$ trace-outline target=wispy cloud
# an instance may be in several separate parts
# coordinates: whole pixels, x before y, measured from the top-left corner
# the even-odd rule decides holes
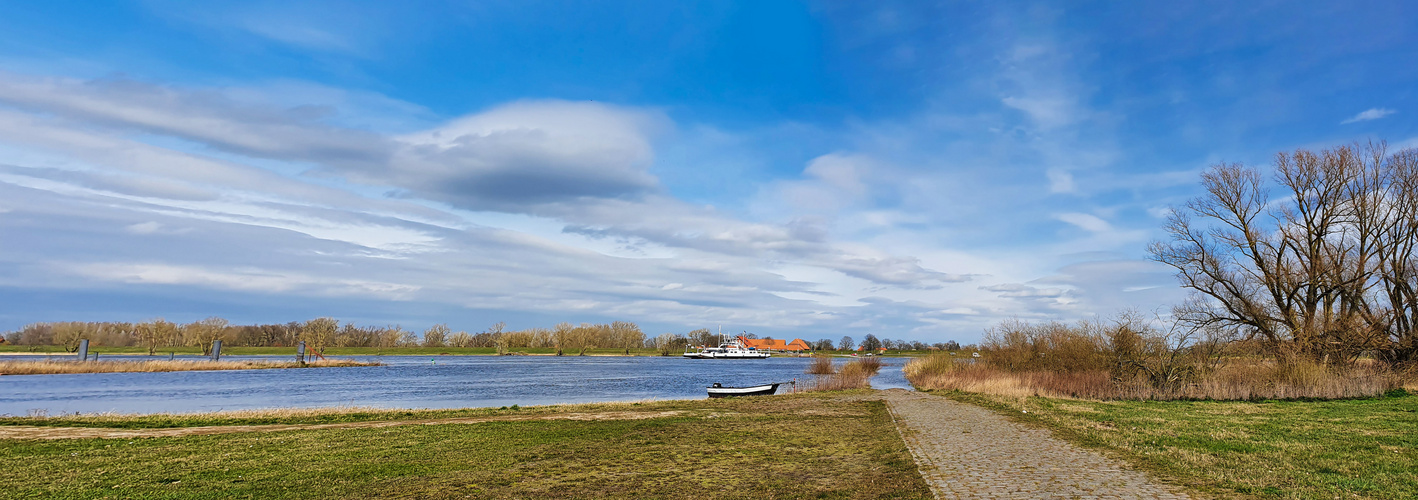
[[[1082,213],[1071,212],[1054,215],[1059,220],[1071,224],[1085,230],[1093,232],[1104,232],[1112,230],[1112,225],[1105,220],[1094,215]]]
[[[1370,109],[1363,111],[1352,117],[1341,122],[1341,124],[1347,124],[1351,123],[1381,119],[1397,112],[1396,110],[1384,108],[1370,108]]]

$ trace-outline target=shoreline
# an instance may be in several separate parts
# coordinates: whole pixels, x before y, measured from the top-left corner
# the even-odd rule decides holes
[[[74,360],[53,361],[49,360],[30,360],[0,361],[0,376],[124,373],[141,372],[146,373],[192,371],[326,368],[343,367],[382,366],[384,363],[337,359],[331,360],[315,360],[300,364],[293,362],[274,362],[241,360],[235,361],[186,360],[106,361],[81,362]]]

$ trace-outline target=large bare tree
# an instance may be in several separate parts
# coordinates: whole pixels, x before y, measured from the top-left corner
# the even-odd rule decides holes
[[[1181,284],[1196,294],[1176,310],[1178,319],[1197,328],[1228,328],[1248,338],[1263,340],[1275,353],[1335,361],[1352,358],[1370,350],[1393,362],[1411,362],[1415,355],[1414,323],[1418,321],[1418,271],[1413,253],[1418,224],[1418,151],[1408,149],[1390,154],[1383,143],[1336,147],[1316,152],[1305,150],[1276,154],[1270,182],[1260,170],[1237,164],[1216,164],[1201,176],[1206,193],[1173,210],[1165,226],[1169,239],[1151,244],[1152,258],[1176,268]],[[1273,199],[1269,191],[1272,184],[1283,194]]]

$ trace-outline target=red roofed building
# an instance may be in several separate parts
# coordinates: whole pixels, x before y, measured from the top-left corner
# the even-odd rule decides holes
[[[798,352],[811,350],[809,345],[801,339],[795,339],[789,342],[779,339],[749,339],[739,335],[738,340],[746,347],[755,348],[761,350],[766,350],[790,352]]]

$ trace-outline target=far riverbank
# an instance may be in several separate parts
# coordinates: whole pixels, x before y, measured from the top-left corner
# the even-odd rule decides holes
[[[462,347],[327,347],[323,354],[328,356],[499,356],[497,348]],[[590,348],[583,353],[578,350],[564,349],[562,356],[600,356],[665,357],[659,350],[646,348]],[[74,354],[61,346],[0,345],[0,356],[57,356]],[[252,356],[294,356],[296,348],[284,346],[260,347],[243,347],[225,346],[222,350],[223,355]],[[148,355],[148,348],[140,346],[90,346],[90,352],[102,355]],[[153,356],[184,355],[202,355],[202,348],[189,346],[160,347]],[[556,356],[556,348],[516,348],[507,350],[507,355]],[[927,355],[928,351],[888,351],[880,356],[891,357],[912,357]],[[825,351],[820,354],[843,357],[849,357],[855,353],[848,351]],[[790,353],[774,353],[779,357],[793,357],[799,355]],[[682,352],[670,352],[668,357],[680,357]]]

